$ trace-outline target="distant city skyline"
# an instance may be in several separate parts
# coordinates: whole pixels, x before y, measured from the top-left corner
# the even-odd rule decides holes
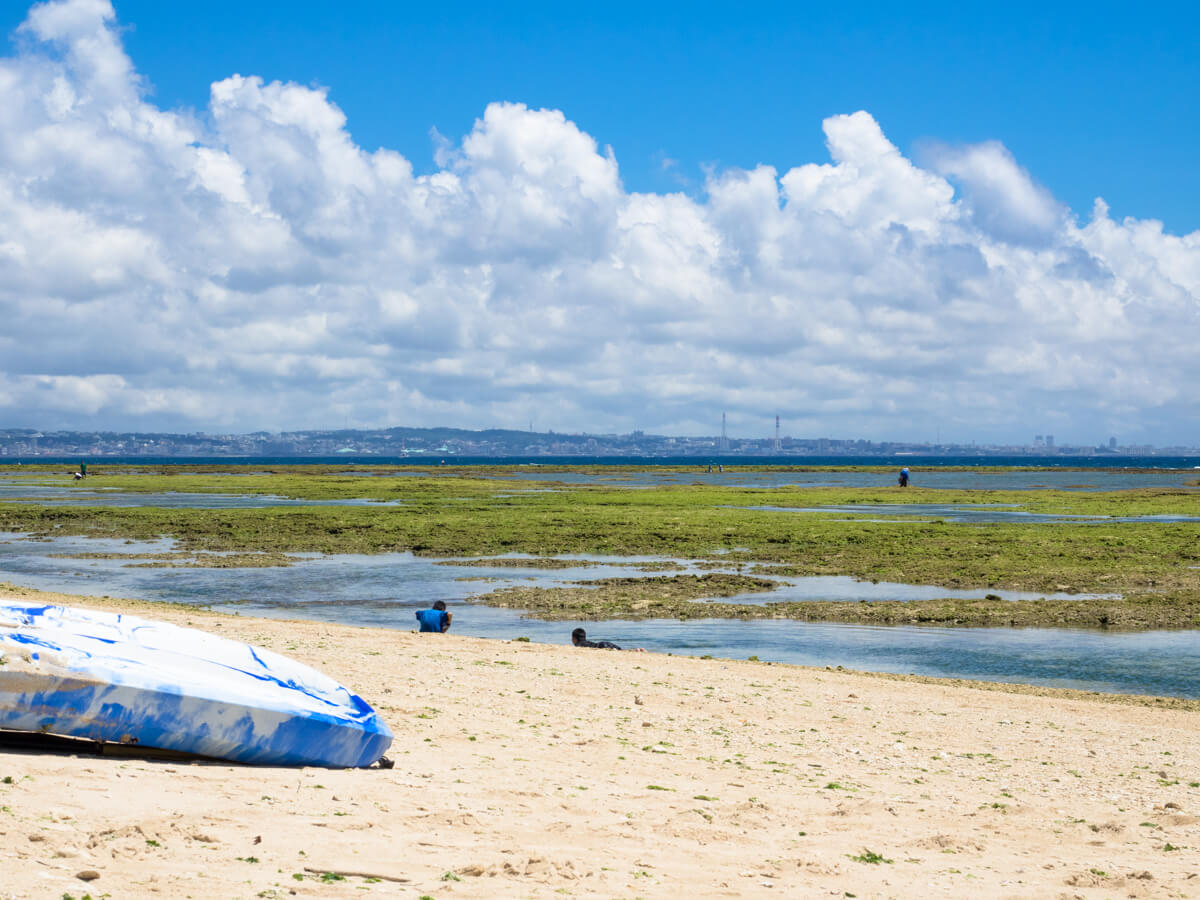
[[[676,435],[710,434],[727,415],[727,436],[773,436],[775,415],[792,435],[844,434],[879,441],[1025,445],[1033,434],[1052,435],[1056,445],[1200,445],[1200,361],[1194,347],[1200,311],[1200,131],[1200,7],[1093,5],[1085,17],[1070,5],[868,4],[840,7],[776,4],[736,11],[713,4],[580,7],[502,3],[441,6],[216,0],[199,6],[128,0],[51,0],[0,10],[9,41],[0,68],[0,427],[196,432],[387,427],[397,422]]]
[[[1043,458],[1186,456],[1200,455],[1200,448],[1183,446],[1160,448],[1149,445],[1117,445],[1112,437],[1107,443],[1080,446],[1058,445],[1037,435],[1033,443],[1011,445],[914,443],[891,441],[876,442],[846,437],[764,437],[736,438],[725,435],[662,436],[639,431],[626,434],[539,432],[498,429],[418,428],[399,427],[376,430],[352,429],[274,433],[261,431],[242,434],[187,434],[92,432],[43,432],[26,429],[0,430],[0,462],[71,457],[268,457],[327,458],[340,456],[427,459],[443,457],[617,457],[778,458],[891,456],[905,458],[921,456],[980,457],[1025,456]]]

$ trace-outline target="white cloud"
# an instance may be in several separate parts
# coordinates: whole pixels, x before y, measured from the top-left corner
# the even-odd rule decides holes
[[[35,5],[20,32],[17,52],[0,64],[0,425],[196,430],[451,424],[606,431],[715,432],[725,410],[733,433],[766,434],[777,411],[795,435],[928,439],[934,435],[1026,441],[1052,423],[1059,441],[1140,440],[1199,444],[1194,337],[1200,325],[1200,234],[1169,236],[1156,221],[1112,221],[1102,201],[1082,226],[998,143],[936,149],[929,169],[907,159],[866,111],[825,120],[829,162],[708,173],[702,197],[628,192],[615,156],[559,111],[491,103],[461,141],[435,137],[437,172],[421,176],[394,150],[365,151],[352,141],[344,115],[325,90],[234,74],[212,85],[208,124],[154,106],[120,41],[113,10],[105,0],[69,0]]]
[[[829,117],[823,125],[833,165],[804,165],[791,170],[782,179],[790,205],[795,204],[798,217],[830,212],[848,226],[858,230],[878,229],[895,225],[925,233],[943,228],[958,215],[951,203],[953,190],[942,178],[915,167],[885,137],[877,122],[866,112],[860,111],[853,114]]]
[[[1068,212],[1017,163],[1010,152],[1001,143],[991,141],[981,144],[958,148],[938,148],[932,153],[937,171],[962,185],[964,209],[978,228],[997,239],[1011,243],[1043,246],[1054,242],[1061,234]]]

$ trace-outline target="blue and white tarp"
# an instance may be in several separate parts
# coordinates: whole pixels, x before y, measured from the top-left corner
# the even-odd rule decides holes
[[[0,729],[44,733],[165,749],[245,763],[359,768],[375,763],[391,744],[392,732],[365,701],[322,673],[273,652],[194,629],[129,616],[67,607],[0,602]]]

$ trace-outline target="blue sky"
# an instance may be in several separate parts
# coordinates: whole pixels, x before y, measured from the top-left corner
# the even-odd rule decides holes
[[[421,171],[433,170],[430,128],[453,140],[465,135],[488,102],[504,100],[558,109],[616,154],[627,190],[700,190],[704,167],[772,165],[780,170],[823,157],[822,118],[867,109],[901,150],[920,159],[923,142],[1001,141],[1059,200],[1086,217],[1096,196],[1104,196],[1115,217],[1159,218],[1173,234],[1200,229],[1200,51],[1200,7],[1190,3],[934,3],[780,4],[632,3],[424,3],[207,0],[203,3],[115,0],[127,48],[161,106],[205,109],[209,84],[234,73],[328,87],[330,99],[346,112],[354,140],[363,147],[399,149]],[[22,21],[27,6],[9,1],[3,24],[8,33]]]
[[[731,437],[772,435],[777,414],[787,435],[818,437],[1026,444],[1048,432],[1061,444],[1200,445],[1200,356],[1200,167],[1195,166],[1200,68],[1198,14],[1184,4],[1074,4],[638,5],[153,2],[135,0],[54,0],[0,5],[0,26],[11,38],[0,59],[0,427],[191,431],[286,430],[399,425],[712,435],[726,413]]]

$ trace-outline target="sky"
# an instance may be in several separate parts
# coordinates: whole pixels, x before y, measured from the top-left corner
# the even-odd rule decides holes
[[[1034,434],[1054,434],[1056,443],[1200,445],[1200,165],[1200,14],[1183,4],[783,4],[450,4],[283,2],[61,0],[33,5],[0,3],[0,296],[0,428],[216,432],[408,425],[693,435],[719,433],[722,412],[732,437],[773,437],[776,414],[791,437],[1032,444]]]

